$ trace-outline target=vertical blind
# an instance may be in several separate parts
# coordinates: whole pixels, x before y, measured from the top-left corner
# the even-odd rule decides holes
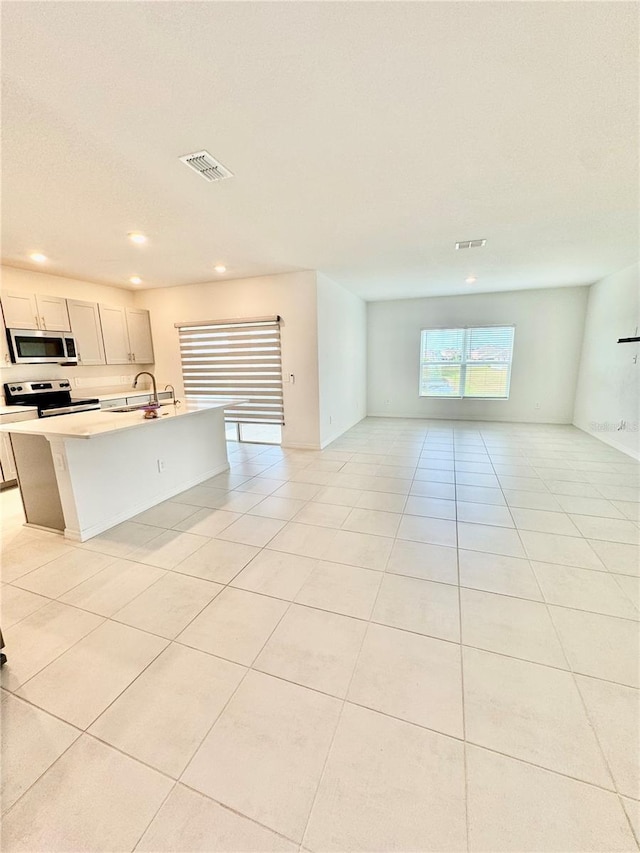
[[[177,324],[186,399],[201,400],[219,397],[244,397],[249,401],[225,408],[225,420],[234,423],[261,423],[284,424],[280,326],[280,317],[258,318]]]
[[[456,329],[425,329],[421,334],[420,375],[419,396],[436,397],[463,398],[508,399],[514,336],[514,326],[494,326]]]

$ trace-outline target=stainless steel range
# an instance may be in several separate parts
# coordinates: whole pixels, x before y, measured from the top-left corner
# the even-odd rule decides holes
[[[40,381],[17,381],[4,384],[5,403],[9,406],[36,406],[40,418],[100,409],[99,400],[94,398],[78,400],[71,398],[71,386],[69,380],[44,380]]]

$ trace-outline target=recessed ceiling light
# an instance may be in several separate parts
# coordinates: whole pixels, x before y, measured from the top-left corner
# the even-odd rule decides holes
[[[127,235],[131,241],[138,244],[142,244],[146,242],[148,238],[144,234],[137,232],[131,232]]]
[[[227,272],[226,271],[226,266],[219,264],[221,265],[216,265],[214,268],[216,272],[221,273]]]
[[[129,280],[131,284],[137,285],[142,283],[142,279],[138,276],[132,276]]]
[[[465,281],[468,284],[472,284],[476,282],[477,280],[478,279],[474,276],[470,276],[466,278]]]
[[[35,253],[31,253],[30,258],[35,262],[40,263],[44,263],[47,259],[47,258],[44,254],[37,252],[33,252]]]

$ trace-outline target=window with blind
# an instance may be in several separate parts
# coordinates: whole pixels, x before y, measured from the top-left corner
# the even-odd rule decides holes
[[[419,396],[445,398],[464,398],[509,399],[509,393],[514,334],[514,326],[492,326],[487,327],[448,329],[426,329],[421,332],[420,373]]]
[[[242,424],[284,424],[280,328],[280,317],[239,320],[224,320],[204,323],[178,324],[183,378],[186,398],[199,401],[223,397],[244,397],[248,401],[225,408],[225,421]]]

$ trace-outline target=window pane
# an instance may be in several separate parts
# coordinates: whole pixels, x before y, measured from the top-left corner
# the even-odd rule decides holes
[[[237,441],[239,440],[237,424],[235,423],[225,423],[225,435],[227,441]]]
[[[436,329],[423,331],[421,336],[422,352],[422,360],[430,363],[447,362],[461,362],[464,348],[464,329]]]
[[[420,396],[450,398],[485,398],[508,399],[514,335],[514,326],[495,326],[460,329],[426,329],[421,332]]]
[[[467,341],[467,351],[466,360],[472,362],[476,361],[483,362],[495,362],[510,363],[512,355],[514,327],[489,327],[487,328],[474,328],[468,330]]]
[[[509,384],[510,365],[497,364],[493,365],[474,365],[469,363],[466,368],[464,397],[475,397],[508,398]]]
[[[437,397],[461,397],[460,385],[461,371],[460,366],[455,364],[443,365],[423,364],[421,371],[420,396]]]
[[[241,442],[251,442],[273,444],[280,444],[282,437],[282,427],[278,424],[259,424],[239,423],[240,435]]]

